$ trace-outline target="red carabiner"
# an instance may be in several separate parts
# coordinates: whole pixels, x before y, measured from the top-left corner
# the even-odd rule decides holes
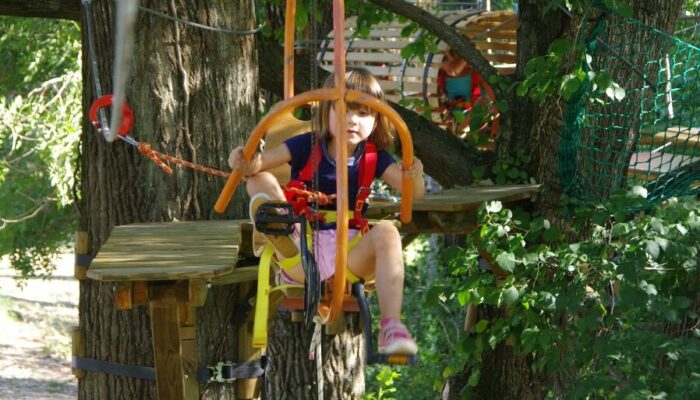
[[[100,123],[97,116],[99,109],[106,106],[111,106],[113,103],[113,95],[109,94],[110,95],[105,95],[97,99],[92,105],[89,112],[89,118],[95,127],[99,127]],[[125,101],[123,106],[121,123],[117,133],[121,136],[127,136],[133,127],[133,111]]]

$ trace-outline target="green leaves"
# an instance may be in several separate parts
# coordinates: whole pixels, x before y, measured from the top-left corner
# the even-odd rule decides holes
[[[512,306],[516,304],[519,298],[519,294],[518,289],[513,286],[509,287],[503,291],[503,301],[506,306]]]
[[[0,17],[0,60],[12,60],[0,78],[0,86],[3,96],[0,101],[0,222],[0,255],[9,255],[13,267],[19,270],[24,277],[51,273],[51,258],[68,240],[75,224],[73,190],[74,183],[74,166],[81,126],[81,84],[78,59],[80,47],[78,26],[74,23],[43,20],[29,21],[24,19]]]
[[[534,371],[550,374],[560,371],[578,376],[576,385],[565,390],[565,397],[584,398],[595,392],[597,398],[617,398],[618,388],[626,385],[625,398],[637,393],[668,393],[670,397],[693,398],[700,396],[700,386],[689,386],[700,367],[700,346],[695,343],[700,332],[681,337],[673,333],[682,326],[700,325],[696,283],[700,280],[697,263],[700,252],[700,202],[693,198],[669,202],[666,206],[631,218],[627,209],[641,197],[628,193],[612,195],[610,202],[580,209],[590,230],[590,238],[574,243],[567,243],[562,232],[541,216],[520,217],[496,202],[484,204],[479,211],[480,227],[466,239],[467,247],[451,254],[461,260],[481,259],[481,264],[462,262],[451,264],[451,282],[440,286],[441,307],[447,307],[451,301],[460,308],[467,304],[478,304],[479,310],[488,309],[488,320],[480,312],[471,337],[464,339],[457,348],[468,359],[468,371],[481,370],[480,355],[512,339],[514,352],[532,358]],[[484,268],[490,262],[505,272],[505,276],[497,275]],[[484,252],[492,256],[492,261],[485,261]],[[663,360],[664,368],[659,368],[659,360]]]
[[[513,272],[516,263],[515,254],[508,252],[503,252],[496,257],[496,261],[499,267],[500,268],[508,272]]]

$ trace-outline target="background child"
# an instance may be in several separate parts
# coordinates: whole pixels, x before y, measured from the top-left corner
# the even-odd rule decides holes
[[[439,104],[444,110],[442,114],[443,122],[447,124],[449,130],[457,134],[462,134],[468,129],[470,120],[469,113],[476,104],[481,104],[485,109],[490,101],[495,101],[495,95],[491,87],[469,64],[466,60],[450,49],[445,49],[444,58],[438,73],[438,88]],[[454,112],[461,112],[465,117],[463,121],[455,121]],[[483,96],[482,90],[486,93],[487,97]],[[492,126],[492,130],[498,127]]]
[[[347,263],[348,280],[362,279],[366,281],[374,278],[381,316],[381,328],[379,336],[379,352],[386,354],[415,354],[417,347],[406,327],[400,321],[404,275],[404,269],[401,238],[397,228],[388,221],[376,225],[363,235],[358,229],[350,229],[348,235],[350,242]],[[335,159],[336,115],[332,102],[322,101],[313,120],[314,131],[291,138],[279,146],[255,155],[249,163],[244,161],[242,146],[231,151],[229,158],[231,168],[239,170],[247,177],[246,189],[251,197],[251,212],[262,202],[269,200],[285,200],[284,193],[276,179],[267,170],[286,163],[291,164],[291,177],[296,180],[310,157],[314,156],[314,144],[321,145],[322,156],[316,171],[317,186],[308,181],[306,185],[331,196],[336,193]],[[424,195],[423,165],[416,157],[411,167],[403,169],[385,149],[393,145],[392,129],[387,118],[368,108],[350,102],[347,106],[346,122],[348,155],[348,192],[349,204],[353,205],[358,192],[359,164],[369,139],[376,145],[377,155],[375,178],[379,177],[396,190],[401,191],[403,175],[413,179],[414,198],[419,199]],[[323,281],[334,274],[335,268],[336,234],[335,224],[322,224],[314,233],[314,253]],[[384,101],[384,95],[376,78],[366,70],[359,69],[346,72],[347,88],[365,93]],[[266,236],[276,248],[278,260],[289,259],[298,253],[298,240],[292,241],[286,237],[276,239]],[[285,267],[281,272],[284,279],[302,283],[305,277],[300,264]],[[328,88],[334,86],[334,79],[331,75],[323,86]],[[335,211],[335,204],[327,207]]]

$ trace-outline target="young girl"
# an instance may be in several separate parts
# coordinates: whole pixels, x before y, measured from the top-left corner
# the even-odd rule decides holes
[[[381,315],[381,328],[379,336],[379,352],[386,354],[416,354],[417,347],[408,331],[400,320],[404,274],[400,233],[393,224],[387,222],[376,225],[366,233],[362,234],[356,229],[349,229],[348,238],[350,242],[347,263],[347,275],[349,280],[370,280],[374,277]],[[321,146],[321,159],[316,171],[317,184],[315,189],[332,196],[336,191],[335,166],[336,114],[332,102],[323,101],[313,121],[314,131],[291,138],[279,146],[255,155],[250,162],[245,162],[242,147],[235,148],[229,155],[229,163],[232,169],[238,169],[247,179],[246,187],[251,199],[251,214],[265,200],[285,200],[284,193],[274,176],[266,171],[285,163],[291,164],[291,178],[296,180],[310,157],[315,157],[315,142]],[[375,144],[377,151],[375,177],[379,177],[400,192],[404,175],[413,179],[414,199],[420,199],[423,195],[423,165],[416,157],[411,167],[403,169],[385,149],[393,144],[392,130],[387,118],[368,108],[355,104],[348,104],[346,116],[348,159],[348,195],[351,209],[358,191],[359,163],[369,140]],[[314,251],[322,281],[332,276],[335,270],[336,232],[334,224],[324,223],[314,234]],[[373,75],[364,69],[346,72],[347,89],[366,93],[384,101],[382,89]],[[298,254],[298,234],[293,242],[287,237],[277,238],[265,236],[277,249],[277,257],[282,264]],[[304,273],[300,263],[292,260],[293,265],[283,266],[282,274],[283,280],[304,283]],[[325,82],[324,87],[334,87],[334,81],[332,76]],[[326,207],[334,210],[336,205]],[[311,188],[312,182],[307,182]]]
[[[469,64],[466,60],[450,49],[445,49],[443,62],[438,72],[438,96],[440,106],[444,108],[442,117],[444,122],[448,124],[448,129],[459,135],[469,127],[469,121],[468,114],[475,104],[479,103],[485,107],[488,100],[482,96],[482,88],[486,93],[491,102],[496,98],[492,89]],[[455,123],[453,112],[462,112],[466,117],[462,123]]]

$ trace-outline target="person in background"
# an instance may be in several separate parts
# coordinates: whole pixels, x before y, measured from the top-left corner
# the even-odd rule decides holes
[[[475,105],[479,104],[489,111],[489,104],[495,100],[495,95],[491,87],[471,66],[466,60],[450,49],[446,49],[441,67],[438,72],[438,99],[441,111],[442,122],[447,125],[447,129],[456,134],[461,136],[468,131],[471,118],[470,112]],[[495,118],[491,123],[491,129],[492,137],[498,130],[498,122]],[[462,114],[464,118],[458,118],[454,114]]]

